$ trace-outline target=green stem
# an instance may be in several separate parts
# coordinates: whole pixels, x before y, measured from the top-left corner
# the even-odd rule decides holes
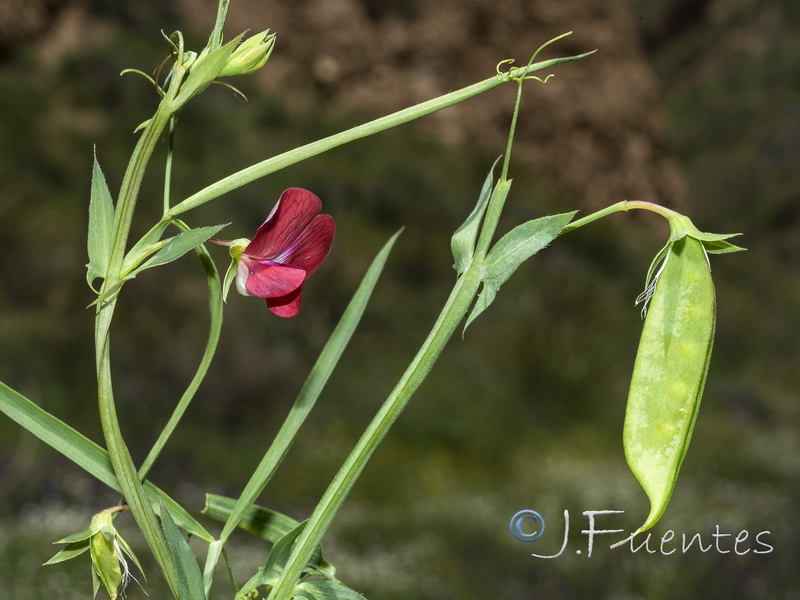
[[[122,435],[114,401],[110,359],[110,328],[118,296],[116,293],[96,305],[95,340],[99,413],[104,436],[112,466],[120,485],[120,489],[147,543],[164,573],[173,595],[177,598],[179,586],[175,569],[175,563],[153,509],[145,493],[136,469]],[[161,135],[170,118],[170,103],[178,89],[180,78],[176,76],[167,95],[146,127],[134,150],[122,183],[115,213],[113,246],[101,294],[115,287],[119,282],[128,238],[138,195],[146,168]]]
[[[139,469],[139,479],[144,480],[147,474],[180,421],[200,385],[204,379],[215,353],[220,336],[223,318],[223,307],[221,287],[219,275],[209,253],[204,246],[199,246],[197,251],[207,275],[209,288],[209,304],[211,319],[206,346],[201,361],[195,374],[153,446]],[[185,232],[189,228],[180,221],[175,222]]]
[[[381,118],[286,152],[243,169],[208,186],[182,201],[170,210],[167,217],[175,216],[192,209],[267,175],[342,145],[398,126],[456,104],[494,88],[506,82],[504,78],[493,76],[483,81]],[[533,64],[526,68],[520,70],[520,75],[550,68],[561,63],[577,60],[592,53],[585,53],[575,56],[558,58]]]
[[[514,135],[521,103],[523,82],[525,78],[518,80],[517,95],[508,137],[507,144],[500,180],[507,180],[508,170],[509,167]]]
[[[450,338],[468,310],[480,283],[480,270],[475,262],[471,268],[458,280],[432,330],[415,357],[338,472],[305,525],[294,546],[283,573],[281,581],[269,596],[269,600],[289,600],[295,585],[304,567],[375,450],[385,437],[393,424],[428,374]]]
[[[678,214],[673,211],[665,207],[650,202],[640,201],[622,201],[597,211],[588,215],[569,224],[561,231],[560,235],[567,233],[591,223],[611,214],[619,212],[638,209],[645,210],[656,213],[668,219]]]
[[[472,261],[476,263],[482,263],[488,252],[512,182],[507,178],[514,135],[521,103],[523,79],[519,79],[516,100],[509,132],[506,150],[503,160],[501,175],[493,191],[487,208],[483,226],[480,233]]]
[[[147,543],[166,578],[174,597],[178,598],[178,583],[175,570],[175,563],[152,507],[147,497],[121,432],[114,401],[111,374],[109,346],[109,330],[116,302],[115,298],[99,305],[96,317],[96,330],[98,397],[100,419],[112,467],[119,483],[120,489]]]
[[[366,429],[309,518],[294,545],[280,581],[270,594],[269,600],[290,600],[296,581],[372,455],[413,395],[425,379],[449,340],[469,309],[481,284],[485,257],[497,226],[511,183],[507,178],[514,133],[521,103],[523,77],[540,65],[531,65],[520,71],[516,101],[510,129],[501,177],[492,194],[470,266],[458,280],[430,333],[396,386]]]
[[[177,116],[173,116],[169,121],[168,143],[165,170],[163,197],[163,210],[165,214],[170,208],[171,187],[174,147],[175,128]]]

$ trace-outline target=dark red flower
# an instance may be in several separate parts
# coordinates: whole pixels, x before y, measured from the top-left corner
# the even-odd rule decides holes
[[[259,227],[253,240],[242,250],[237,267],[236,282],[238,291],[242,294],[265,298],[270,311],[279,317],[293,317],[299,312],[304,282],[321,264],[330,252],[335,232],[334,219],[329,215],[319,213],[322,206],[320,199],[314,194],[302,188],[289,188],[282,193],[277,203],[264,223]]]

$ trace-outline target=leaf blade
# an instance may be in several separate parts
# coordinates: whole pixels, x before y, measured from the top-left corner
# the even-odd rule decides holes
[[[144,270],[173,262],[204,243],[228,224],[201,227],[181,232],[166,242],[167,243],[131,274],[133,276]]]
[[[107,451],[53,415],[49,413],[5,384],[0,381],[0,411],[23,428],[51,447],[71,460],[106,485],[119,492],[120,487],[111,465]],[[175,501],[149,481],[145,481],[143,485],[150,501],[157,509],[159,498],[166,504],[180,526],[186,531],[207,542],[213,541],[213,537]]]
[[[465,332],[469,325],[492,304],[500,288],[513,274],[523,262],[555,240],[577,212],[571,212],[548,216],[526,222],[516,227],[500,239],[489,252],[484,262],[482,279],[483,285],[481,292],[466,321],[463,331]]]
[[[87,249],[89,260],[87,267],[87,282],[91,288],[95,278],[105,277],[112,250],[114,230],[114,208],[113,199],[95,152],[93,165],[89,209],[89,220],[87,240]]]
[[[180,600],[200,600],[205,597],[202,576],[198,562],[188,543],[181,533],[167,509],[162,505],[161,515],[162,527],[174,560],[179,588]]]
[[[541,250],[554,240],[571,220],[576,213],[571,212],[547,216],[532,220],[517,226],[499,240],[487,255],[485,281],[491,281],[494,286],[498,288],[509,279],[523,262]]]
[[[493,173],[499,159],[499,157],[492,166],[483,184],[477,203],[468,217],[454,233],[451,238],[451,249],[454,259],[454,266],[457,276],[462,274],[472,262],[480,226],[491,196],[493,187]]]

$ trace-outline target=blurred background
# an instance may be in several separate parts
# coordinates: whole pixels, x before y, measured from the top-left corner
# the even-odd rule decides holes
[[[522,64],[543,41],[571,29],[576,33],[546,52],[546,58],[599,49],[591,58],[558,67],[547,86],[527,85],[510,174],[515,181],[499,231],[544,214],[579,209],[584,213],[624,199],[650,200],[685,211],[703,231],[742,232],[746,253],[711,257],[719,303],[716,345],[700,417],[670,507],[653,535],[700,533],[708,546],[715,531],[750,537],[733,552],[732,536],[710,550],[651,554],[607,547],[619,536],[601,536],[587,557],[584,510],[625,511],[599,520],[598,528],[634,530],[647,514],[648,502],[624,463],[621,436],[628,382],[642,323],[633,302],[667,231],[655,215],[618,214],[568,236],[522,267],[462,341],[457,335],[371,462],[325,540],[326,553],[342,580],[371,599],[666,598],[800,598],[796,567],[800,555],[797,339],[800,292],[800,5],[790,0],[440,0],[233,1],[226,35],[271,28],[279,37],[268,66],[256,76],[234,82],[251,100],[243,105],[226,88],[213,86],[182,112],[178,126],[173,195],[179,200],[229,173],[282,151],[490,76],[501,59],[515,57]],[[515,89],[508,85],[416,123],[328,153],[253,183],[186,216],[193,226],[229,222],[224,238],[251,237],[285,186],[302,186],[317,192],[338,226],[332,255],[307,284],[302,313],[289,321],[271,317],[261,302],[231,294],[218,355],[188,414],[151,476],[197,515],[205,492],[238,494],[277,430],[304,379],[373,256],[393,231],[405,227],[354,339],[286,461],[259,501],[299,519],[305,518],[431,327],[453,283],[449,236],[470,212],[492,161],[504,151]],[[217,10],[212,0],[1,0],[0,5],[0,275],[0,379],[100,443],[94,395],[91,292],[85,285],[85,234],[93,146],[114,192],[136,140],[133,129],[153,112],[158,98],[144,78],[118,75],[126,67],[151,72],[167,53],[160,31],[183,30],[190,48],[202,48]],[[92,515],[119,498],[2,416],[0,426],[0,589],[5,597],[84,599],[91,594],[88,558],[41,569],[55,550],[51,542],[84,528]],[[127,284],[117,314],[113,353],[120,418],[135,461],[143,458],[194,371],[207,327],[205,282],[200,266],[188,257]],[[142,233],[159,217],[163,146],[143,190],[134,231]],[[538,510],[549,524],[544,538],[527,545],[509,535],[509,518],[521,509]],[[242,580],[264,562],[267,548],[242,533],[231,546]],[[564,509],[570,511],[571,535],[565,555],[549,561],[530,554],[557,554],[562,542]],[[159,577],[151,574],[145,586],[151,598],[166,597]],[[774,550],[759,555],[755,537],[761,531]],[[222,270],[228,265],[225,249],[211,248]],[[233,596],[221,579],[214,598]],[[128,598],[146,597],[132,585]]]

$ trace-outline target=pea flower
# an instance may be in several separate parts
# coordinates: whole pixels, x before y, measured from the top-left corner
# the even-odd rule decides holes
[[[240,240],[224,243],[231,246],[231,254],[234,260],[236,288],[243,295],[265,298],[270,312],[281,317],[293,317],[299,312],[304,282],[321,264],[329,253],[333,242],[335,229],[334,220],[330,215],[319,214],[323,204],[316,195],[302,188],[290,188],[285,190],[265,221],[258,229],[252,241]]]

